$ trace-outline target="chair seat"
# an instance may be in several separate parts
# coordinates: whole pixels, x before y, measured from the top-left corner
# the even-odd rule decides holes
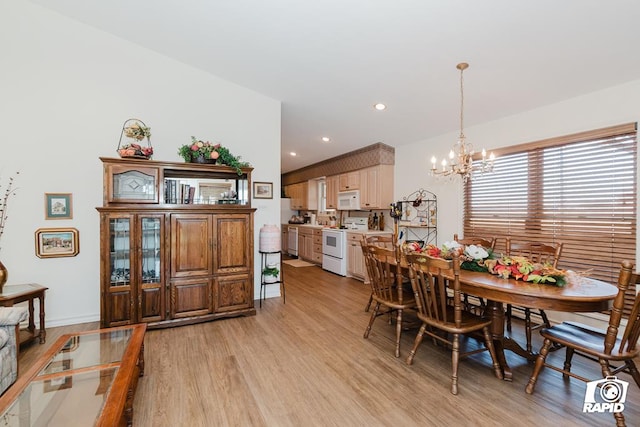
[[[640,350],[619,352],[621,339],[617,338],[611,354],[605,354],[604,347],[606,332],[586,325],[575,322],[564,322],[549,328],[543,328],[540,332],[543,337],[551,339],[563,345],[567,345],[576,349],[577,351],[591,355],[595,357],[610,360],[626,360],[634,357],[638,355]]]
[[[384,298],[376,295],[372,295],[373,300],[393,309],[403,309],[415,307],[416,303],[415,299],[412,294],[407,294],[406,290],[403,293],[403,298],[402,303],[400,303],[397,289],[393,288],[390,294],[390,298]]]
[[[457,327],[453,321],[454,317],[454,307],[448,306],[447,309],[447,322],[437,320],[419,313],[417,315],[420,320],[429,325],[450,333],[459,333],[464,334],[479,330],[491,324],[491,320],[464,310],[461,311],[462,319],[460,327]]]

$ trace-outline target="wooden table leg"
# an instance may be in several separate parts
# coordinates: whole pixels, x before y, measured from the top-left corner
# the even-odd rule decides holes
[[[45,317],[44,293],[44,290],[43,290],[38,297],[39,299],[40,323],[39,340],[40,344],[44,344],[46,340]]]
[[[29,314],[27,330],[30,332],[28,333],[34,334],[35,330],[34,309],[34,300],[32,296],[28,301],[28,306]]]
[[[504,351],[504,329],[505,325],[504,318],[504,308],[502,303],[488,300],[487,303],[487,311],[492,321],[491,328],[491,332],[497,357],[503,372],[504,380],[508,381],[512,381],[512,373],[511,369],[508,365]]]

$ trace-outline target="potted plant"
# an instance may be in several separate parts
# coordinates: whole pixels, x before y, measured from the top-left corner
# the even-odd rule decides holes
[[[279,269],[274,265],[268,265],[263,269],[262,273],[264,277],[264,282],[267,283],[273,283],[277,282],[279,274]]]
[[[193,136],[191,137],[192,143],[179,146],[178,154],[187,162],[204,163],[208,163],[212,164],[216,163],[229,166],[236,169],[238,175],[242,175],[241,168],[251,166],[248,162],[241,161],[241,156],[235,156],[225,147],[220,144],[214,144],[208,141],[199,140]]]

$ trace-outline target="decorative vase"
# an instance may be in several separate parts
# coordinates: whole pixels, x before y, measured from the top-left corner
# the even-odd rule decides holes
[[[1,261],[0,262],[0,294],[2,291],[3,287],[7,280],[8,276],[8,271]]]

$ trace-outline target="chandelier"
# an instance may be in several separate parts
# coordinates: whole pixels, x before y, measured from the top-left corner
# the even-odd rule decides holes
[[[469,63],[459,63],[456,67],[460,72],[460,91],[461,95],[460,120],[460,134],[458,140],[449,153],[449,160],[445,159],[441,160],[441,170],[436,165],[437,160],[434,155],[431,159],[431,175],[437,175],[448,176],[457,174],[462,176],[465,183],[468,179],[472,177],[474,169],[482,173],[493,171],[493,165],[495,157],[492,152],[488,157],[485,149],[482,150],[482,161],[474,165],[473,161],[474,153],[474,149],[472,144],[466,141],[464,133],[464,100],[463,77],[463,71],[469,67]]]

